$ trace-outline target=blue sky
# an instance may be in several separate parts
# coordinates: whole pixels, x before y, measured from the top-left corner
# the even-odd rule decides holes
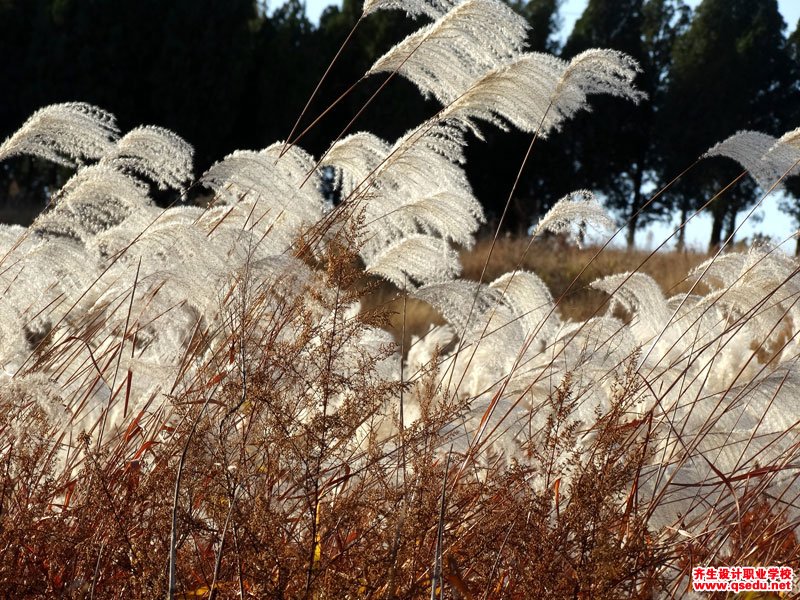
[[[756,210],[754,222],[745,222],[736,239],[748,238],[759,232],[771,236],[777,241],[781,242],[789,238],[795,231],[792,221],[778,210],[778,197],[773,194],[765,200],[763,206]],[[710,231],[711,221],[710,217],[701,215],[691,221],[687,228],[687,242],[691,245],[701,248],[705,246]],[[564,0],[560,11],[563,25],[561,35],[565,39],[575,22],[583,12],[588,0]],[[637,244],[644,247],[650,247],[661,242],[672,233],[677,221],[670,224],[659,224],[639,233],[637,237]],[[800,18],[800,0],[778,0],[778,5],[790,32],[794,31]],[[331,4],[341,4],[330,0],[306,0],[307,13],[312,21],[317,21],[324,8]],[[794,253],[794,241],[789,241],[786,248],[789,253]],[[281,0],[272,0],[268,5],[275,6],[282,4]],[[701,0],[686,0],[693,7],[699,4]],[[738,220],[745,218],[743,213]]]

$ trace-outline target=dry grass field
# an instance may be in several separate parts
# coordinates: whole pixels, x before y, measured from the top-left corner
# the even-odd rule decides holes
[[[575,321],[583,321],[607,309],[608,295],[589,286],[591,282],[608,275],[630,272],[642,272],[652,276],[667,296],[688,291],[692,285],[687,279],[687,273],[709,258],[708,254],[696,251],[674,252],[651,252],[608,247],[603,249],[593,246],[581,248],[575,245],[556,241],[533,241],[529,238],[499,237],[487,266],[486,260],[491,244],[491,238],[480,238],[472,249],[461,251],[460,257],[463,268],[462,278],[478,282],[485,267],[484,281],[491,281],[504,274],[519,269],[534,272],[545,282],[554,298],[558,300],[557,309],[563,319]],[[376,282],[376,286],[362,301],[365,309],[383,307],[388,310],[391,330],[399,343],[401,334],[405,330],[404,348],[408,348],[412,337],[424,335],[432,325],[441,325],[445,320],[429,305],[413,298],[406,298],[393,284]],[[709,288],[702,284],[695,291],[701,294]]]

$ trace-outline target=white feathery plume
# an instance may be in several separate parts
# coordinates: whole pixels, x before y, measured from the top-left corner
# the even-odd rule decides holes
[[[632,355],[638,343],[628,328],[621,320],[609,315],[604,315],[591,318],[584,322],[573,322],[565,324],[558,334],[558,340],[551,350],[554,356],[558,356],[557,362],[562,364],[562,372],[589,373],[597,379],[596,374],[603,373],[607,377],[612,374],[614,368]]]
[[[0,264],[2,264],[3,257],[13,248],[18,247],[20,243],[25,243],[26,240],[30,240],[30,236],[27,235],[28,229],[22,226],[0,223]]]
[[[677,294],[667,299],[667,306],[674,316],[672,326],[683,333],[680,338],[687,353],[693,354],[713,343],[723,332],[726,319],[723,313],[724,307],[707,296],[681,294]]]
[[[82,164],[88,160],[101,158],[113,150],[119,132],[113,115],[97,107],[84,103],[73,102],[51,105],[37,111],[24,123],[22,127],[0,146],[0,160],[17,155],[33,155],[66,166],[71,167]]]
[[[284,156],[280,156],[281,141],[258,152],[250,151],[235,151],[213,165],[204,173],[199,182],[214,191],[218,196],[219,203],[234,204],[249,196],[271,201],[282,207],[291,205],[294,210],[317,217],[320,203],[318,189],[320,176],[318,172],[314,172],[305,186],[300,190],[300,185],[315,165],[313,158],[297,146],[292,146]]]
[[[0,381],[3,376],[13,376],[27,357],[30,347],[25,335],[26,322],[15,304],[14,299],[4,296],[0,298]]]
[[[546,53],[525,53],[508,64],[488,72],[466,92],[444,109],[440,115],[441,120],[458,123],[478,133],[473,120],[480,119],[505,130],[508,122],[523,131],[531,133],[541,128],[541,135],[546,136],[548,131],[558,127],[562,119],[560,113],[551,106],[553,94],[567,66],[565,61]]]
[[[392,147],[371,134],[356,134],[334,144],[324,163],[335,168],[341,175],[343,193],[349,197],[357,188],[365,194],[363,206],[364,238],[368,240],[375,238],[383,240],[418,233],[427,233],[469,247],[474,241],[474,234],[484,217],[482,207],[474,196],[468,180],[460,164],[463,160],[463,132],[450,126],[424,124],[404,135]]]
[[[405,231],[412,231],[414,224],[424,233],[438,236],[469,249],[474,245],[474,235],[480,223],[485,221],[481,206],[472,195],[443,191],[439,191],[410,202],[377,219],[383,219]]]
[[[661,327],[668,322],[671,316],[665,297],[658,284],[651,276],[640,272],[611,275],[595,281],[590,284],[592,288],[600,290],[610,295],[609,315],[613,309],[617,304],[636,318],[629,328],[641,344],[659,333]]]
[[[469,327],[468,319],[483,313],[500,302],[501,297],[497,290],[492,289],[485,285],[470,281],[462,280],[455,280],[441,283],[435,283],[423,286],[411,292],[410,296],[427,303],[440,313],[458,332],[463,332]],[[474,303],[474,308],[470,310]]]
[[[798,381],[794,369],[780,368],[764,377],[714,394],[701,394],[681,406],[670,409],[667,415],[669,422],[681,424],[681,437],[657,434],[652,438],[658,442],[655,451],[660,463],[643,470],[642,491],[647,497],[654,493],[654,477],[649,473],[661,470],[661,486],[669,485],[651,521],[654,526],[676,522],[679,516],[683,524],[695,519],[708,520],[707,507],[697,500],[697,483],[719,482],[719,472],[730,479],[727,485],[733,487],[732,493],[746,493],[744,488],[752,483],[750,477],[730,477],[749,473],[759,465],[790,465],[797,456],[796,436],[790,433],[797,422]],[[796,497],[796,477],[792,468],[778,475],[768,483],[770,494],[777,498],[778,506]],[[795,487],[795,491],[788,491],[787,486]],[[715,370],[725,367],[719,364]]]
[[[687,280],[694,281],[702,277],[702,282],[714,289],[718,289],[730,287],[740,275],[746,266],[748,262],[747,254],[738,252],[727,253],[708,259],[690,271],[687,276]]]
[[[118,224],[89,238],[85,242],[87,249],[99,258],[117,257],[135,239],[147,229],[156,223],[166,224],[171,223],[194,224],[207,210],[203,208],[192,206],[176,206],[165,209],[160,208],[152,204],[148,204],[139,207]],[[122,261],[127,260],[126,256],[122,256]]]
[[[488,71],[508,62],[525,48],[528,27],[525,19],[499,0],[467,0],[451,10],[435,22],[410,35],[377,60],[366,75],[382,72],[397,72],[416,85],[425,97],[433,96],[446,106],[469,89],[474,82]]]
[[[457,334],[454,328],[448,324],[438,326],[431,325],[428,331],[422,337],[412,336],[406,359],[406,367],[411,379],[430,368],[434,357],[441,354],[456,340]],[[415,410],[416,417],[420,416],[419,411]],[[419,407],[412,406],[412,410]]]
[[[636,60],[622,52],[609,49],[593,48],[585,51],[572,58],[560,81],[555,93],[556,97],[555,105],[568,117],[584,107],[586,100],[585,96],[595,94],[605,94],[622,98],[637,103],[647,97],[645,93],[635,88],[634,81],[641,69]]]
[[[86,241],[94,235],[120,223],[126,218],[151,202],[145,185],[128,175],[107,164],[100,163],[81,169],[67,182],[54,198],[55,204],[51,210],[40,215],[31,227],[36,232],[65,235]]]
[[[437,328],[430,331],[431,339],[424,338],[422,348],[415,353],[415,357],[432,353],[437,345],[442,347],[454,339],[457,333],[461,338],[461,351],[445,354],[442,370],[451,386],[457,386],[461,393],[470,396],[478,396],[499,385],[505,375],[511,374],[516,360],[525,343],[529,333],[526,329],[524,319],[528,316],[517,312],[517,307],[511,307],[511,298],[522,300],[520,292],[525,286],[524,277],[520,277],[522,284],[505,298],[502,291],[507,281],[502,278],[489,286],[475,282],[460,280],[425,286],[411,293],[412,297],[426,302],[436,309],[452,327],[445,330]],[[418,370],[422,367],[415,361],[414,368]],[[519,375],[523,369],[518,369],[514,374]],[[529,381],[519,389],[524,389]]]
[[[219,252],[226,256],[233,269],[240,264],[251,263],[279,255],[285,250],[286,246],[278,248],[269,243],[271,236],[263,237],[260,233],[240,228],[223,221],[222,225],[207,234],[208,242],[217,247]]]
[[[497,390],[505,377],[511,374],[517,357],[525,342],[525,336],[511,309],[501,302],[494,302],[481,312],[473,311],[466,329],[456,332],[461,337],[458,348],[444,355],[440,367],[440,371],[451,391],[458,391],[461,396],[477,398],[493,390]],[[476,423],[482,412],[479,408]],[[469,298],[467,307],[472,304]],[[493,295],[490,291],[487,298]]]
[[[735,336],[740,338],[734,343],[730,343],[722,352],[731,358],[735,353],[742,360],[748,360],[745,354],[734,352],[737,347],[748,348],[753,342],[769,352],[780,351],[786,335],[789,342],[781,353],[783,359],[788,361],[797,351],[799,341],[792,335],[800,321],[800,283],[794,275],[796,266],[792,259],[781,252],[768,252],[762,248],[754,247],[748,253],[723,255],[711,263],[698,266],[690,276],[696,278],[707,269],[704,280],[713,290],[699,301],[698,306],[715,306],[720,313],[719,335],[725,334],[729,338]]]
[[[557,332],[560,326],[560,321],[554,309],[554,303],[552,295],[545,283],[534,272],[522,271],[516,271],[502,275],[490,284],[490,288],[499,291],[502,295],[504,302],[511,307],[518,320],[525,334],[526,338],[538,330],[537,338],[549,339]]]
[[[420,234],[399,238],[373,253],[365,260],[367,272],[378,275],[390,281],[400,288],[411,287],[450,280],[459,274],[461,270],[458,255],[446,241]]]
[[[53,322],[59,321],[95,280],[98,273],[98,265],[81,244],[65,238],[54,238],[35,245],[14,250],[7,259],[0,274],[0,286],[4,291],[4,298],[20,315],[26,328],[34,333],[45,333]]]
[[[737,162],[745,168],[764,192],[776,185],[784,174],[798,171],[798,162],[800,162],[800,149],[761,132],[744,130],[739,132],[714,146],[705,153],[702,157],[724,156]]]
[[[130,296],[133,281],[130,261],[114,261],[104,278],[112,282],[95,300],[88,314],[101,324],[109,340],[119,340],[126,328],[136,330],[136,361],[159,366],[166,377],[175,372],[196,329],[219,333],[237,312],[229,309],[232,301],[240,296],[236,291],[238,287],[247,291],[248,312],[254,320],[247,335],[264,335],[260,323],[267,327],[280,298],[292,298],[303,292],[308,269],[289,257],[275,257],[252,261],[220,244],[209,243],[203,234],[191,226],[171,224],[152,233],[148,231],[129,251],[135,257],[138,251],[143,254],[133,300]],[[212,333],[209,337],[209,355],[213,356],[218,338]],[[166,255],[152,259],[150,247],[161,247]],[[244,276],[252,280],[242,287]],[[296,331],[292,329],[283,333],[289,335]],[[176,240],[172,247],[167,239]],[[148,381],[148,389],[155,384]]]
[[[272,298],[288,299],[290,303],[310,289],[322,289],[319,279],[311,269],[299,259],[289,255],[273,255],[267,257],[246,262],[242,261],[236,274],[241,279],[242,273],[246,272],[257,284],[254,292],[267,294]],[[309,301],[309,305],[315,304]],[[324,289],[321,294],[325,295]]]
[[[270,254],[281,254],[291,247],[300,232],[313,222],[299,220],[285,214],[292,211],[289,207],[278,211],[269,203],[253,198],[246,198],[237,204],[216,206],[208,210],[197,219],[197,225],[211,241],[220,237],[227,230],[234,230],[247,233],[255,239],[260,252]]]
[[[443,15],[461,0],[365,0],[362,11],[362,15],[366,16],[380,10],[401,10],[406,12],[410,16],[426,15],[434,19],[438,18]]]
[[[449,280],[459,272],[458,257],[448,245],[453,242],[469,247],[474,243],[474,233],[484,219],[483,212],[459,163],[463,161],[463,132],[453,126],[426,124],[403,135],[392,147],[371,134],[357,134],[334,144],[324,163],[342,173],[343,192],[350,198],[357,190],[363,193],[350,199],[360,203],[361,245],[359,251],[369,271],[382,275],[402,288],[409,277],[411,286]]]
[[[481,374],[475,373],[475,382],[474,393],[478,393],[499,382],[510,373],[519,353],[525,344],[526,337],[517,316],[509,306],[501,302],[482,313],[476,315],[476,319],[467,330],[462,341],[469,346],[469,350],[461,353],[468,364],[474,349],[476,354],[472,361],[478,360],[476,367],[484,372]]]
[[[184,351],[194,328],[205,314],[196,309],[208,292],[201,290],[182,269],[152,270],[148,273],[138,272],[128,264],[115,261],[104,275],[102,282],[104,287],[95,286],[91,304],[84,313],[84,318],[79,325],[97,329],[92,338],[96,340],[104,340],[103,348],[110,348],[122,342],[124,335],[131,339],[137,362],[160,366],[166,370],[175,365]],[[209,320],[213,318],[213,312],[208,311]],[[150,382],[146,387],[151,387],[154,382]],[[199,293],[199,297],[194,295],[195,290]]]
[[[694,280],[703,275],[702,281],[715,291],[719,291],[724,303],[724,294],[736,287],[751,291],[758,290],[769,295],[774,302],[776,292],[787,292],[789,298],[796,292],[800,292],[800,284],[793,275],[796,267],[792,259],[783,253],[771,251],[763,247],[754,246],[748,252],[724,254],[700,264],[689,273],[688,278]],[[751,295],[752,303],[760,298]]]
[[[402,187],[404,179],[408,188],[415,189],[414,195],[423,195],[426,190],[423,186],[432,186],[438,182],[438,187],[450,191],[472,192],[461,165],[465,163],[464,152],[465,141],[463,128],[441,123],[432,124],[427,122],[409,131],[396,141],[375,173],[376,179],[394,176],[394,187]]]
[[[487,73],[469,89],[443,110],[439,119],[458,123],[475,131],[474,119],[481,119],[504,129],[506,121],[524,132],[537,132],[545,138],[550,130],[559,128],[562,123],[580,110],[589,108],[587,96],[594,94],[607,94],[628,99],[637,103],[646,96],[632,84],[640,69],[635,60],[621,52],[605,49],[591,49],[580,54],[568,62],[545,53],[526,53]]]
[[[209,242],[205,234],[191,223],[156,221],[140,234],[122,257],[110,263],[100,285],[95,285],[91,296],[84,300],[92,306],[86,313],[94,320],[103,324],[104,329],[114,336],[121,336],[128,318],[130,294],[134,284],[133,272],[138,273],[135,298],[131,305],[132,324],[137,322],[139,351],[136,357],[168,367],[180,356],[195,326],[201,322],[207,324],[213,322],[220,309],[220,294],[224,294],[224,285],[236,264],[228,255],[225,248]]]
[[[219,276],[228,272],[227,257],[221,249],[210,243],[202,231],[193,225],[176,222],[163,222],[157,221],[139,237],[130,249],[126,260],[130,261],[142,259],[141,272],[147,274],[177,265],[200,280]],[[200,284],[207,287],[209,282],[205,281]]]
[[[779,143],[791,146],[795,148],[800,149],[800,127],[785,133],[778,141]]]
[[[773,169],[778,172],[778,177],[783,177],[788,172],[787,176],[796,175],[798,172],[798,162],[800,162],[800,135],[793,131],[786,134],[777,140],[774,146],[764,155],[764,160],[773,165]]]
[[[409,196],[423,196],[429,194],[431,186],[453,191],[458,190],[471,193],[471,189],[461,166],[465,162],[463,150],[465,142],[463,129],[448,124],[428,122],[410,130],[391,145],[371,133],[359,132],[334,143],[321,164],[335,168],[344,194],[349,197],[356,189],[379,186],[408,189],[405,194]]]
[[[320,191],[321,179],[318,171],[314,171],[315,163],[311,155],[294,145],[281,157],[282,143],[278,142],[259,152],[245,151],[236,151],[211,167],[200,179],[200,183],[214,190],[221,205],[233,205],[233,210],[210,213],[201,219],[208,226],[213,227],[219,219],[229,220],[241,227],[253,228],[276,239],[286,249],[301,231],[321,219],[326,205]],[[313,171],[312,175],[303,185],[308,173]]]
[[[558,201],[541,219],[530,234],[535,237],[546,231],[558,234],[569,232],[579,244],[581,236],[585,235],[588,226],[605,233],[613,230],[615,224],[590,190],[578,190],[567,195]]]
[[[358,187],[367,187],[366,182],[377,168],[384,162],[392,149],[391,145],[379,137],[369,132],[357,132],[335,142],[325,155],[321,165],[334,167],[336,177],[335,184],[341,187],[343,195],[347,198]]]
[[[154,126],[142,126],[129,131],[118,141],[114,150],[103,157],[102,162],[150,179],[162,190],[169,188],[182,190],[193,177],[193,147],[182,138],[168,129]]]

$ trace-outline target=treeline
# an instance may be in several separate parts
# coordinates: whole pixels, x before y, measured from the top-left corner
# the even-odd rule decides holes
[[[360,0],[345,0],[342,7],[328,7],[316,26],[306,18],[300,0],[291,0],[268,16],[257,0],[0,0],[0,77],[4,90],[0,104],[0,139],[10,134],[36,109],[55,102],[76,100],[94,103],[116,114],[123,130],[144,123],[171,128],[195,145],[198,172],[236,148],[260,148],[288,136],[298,115],[344,40],[353,32],[298,129],[299,134],[330,106],[336,103],[298,142],[318,156],[358,117],[348,131],[366,129],[391,141],[438,110],[436,102],[421,98],[412,86],[396,76],[370,101],[387,77],[361,78],[376,58],[420,25],[400,13],[378,13],[360,21]],[[581,187],[598,191],[621,221],[630,221],[628,240],[632,245],[636,229],[678,213],[684,218],[735,179],[742,168],[720,157],[693,166],[694,160],[715,143],[744,128],[777,135],[800,125],[800,30],[788,31],[775,0],[704,0],[693,13],[681,0],[591,0],[563,46],[557,41],[559,0],[514,0],[510,3],[531,22],[530,48],[570,58],[588,47],[610,47],[632,54],[643,68],[638,85],[650,98],[635,109],[617,99],[595,99],[593,114],[583,114],[550,139],[537,141],[512,203],[510,227],[523,230],[564,194]],[[531,138],[518,132],[496,133],[487,127],[485,142],[469,144],[467,169],[473,185],[490,216],[499,216]],[[69,175],[24,158],[0,164],[0,218],[24,221],[41,208],[55,180]],[[711,204],[713,224],[709,242],[712,247],[734,231],[739,216],[764,192],[744,177]],[[781,208],[800,225],[800,186],[789,180],[794,195]],[[646,206],[651,194],[689,168],[674,185]]]

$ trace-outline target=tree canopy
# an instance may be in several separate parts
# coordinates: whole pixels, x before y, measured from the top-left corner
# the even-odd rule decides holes
[[[672,54],[673,63],[664,106],[665,115],[660,137],[665,147],[660,177],[665,180],[674,176],[713,145],[740,130],[755,130],[778,136],[791,127],[791,111],[797,100],[784,31],[785,26],[775,0],[704,0],[698,7],[688,30],[676,40]],[[668,193],[684,213],[700,207],[741,173],[741,167],[723,159],[713,159],[699,164],[679,180]],[[750,178],[744,178],[710,205],[713,221],[709,246],[714,247],[720,243],[724,231],[725,237],[733,235],[738,214],[761,196]]]

